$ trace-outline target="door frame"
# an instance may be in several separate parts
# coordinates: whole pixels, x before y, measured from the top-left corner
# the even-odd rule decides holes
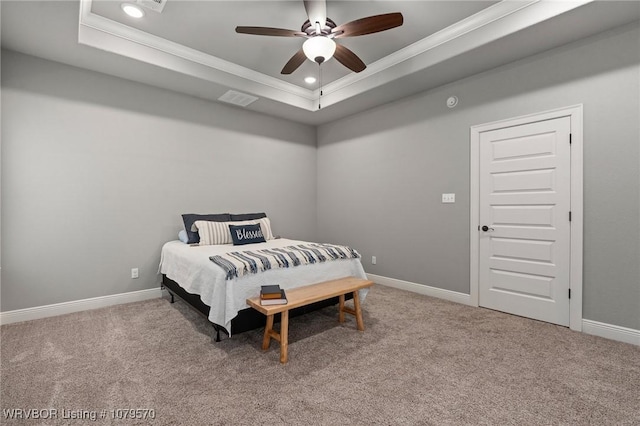
[[[480,196],[479,174],[480,168],[480,134],[487,131],[526,124],[531,122],[548,120],[570,116],[571,140],[570,167],[570,205],[571,212],[570,235],[570,280],[569,284],[571,293],[570,304],[570,329],[577,331],[582,331],[583,256],[583,104],[572,106],[476,125],[470,127],[470,287],[471,305],[479,306],[479,230]]]

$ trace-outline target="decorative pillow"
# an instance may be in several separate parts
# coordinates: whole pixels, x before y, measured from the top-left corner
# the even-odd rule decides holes
[[[187,242],[188,244],[188,237],[187,233],[184,229],[180,231],[179,230],[178,236],[179,240],[186,244]]]
[[[198,220],[205,221],[222,222],[231,221],[231,216],[228,212],[223,214],[183,214],[182,216],[184,224],[184,228],[187,234],[188,238],[187,244],[199,243],[200,239],[198,232],[193,227],[194,222]]]
[[[256,224],[260,224],[262,229],[263,234],[265,239],[268,240],[274,239],[270,224],[270,219],[266,217],[255,220],[251,220],[235,221],[227,222],[227,225],[241,225]],[[232,244],[231,238],[229,233],[229,239],[227,244]]]
[[[270,221],[267,217],[253,221],[225,222],[197,221],[193,223],[199,234],[200,238],[199,245],[208,245],[231,244],[232,242],[231,233],[229,229],[229,225],[252,225],[259,224],[261,228],[263,236],[266,240],[274,239],[270,225]]]
[[[197,228],[197,232],[199,235],[199,245],[210,245],[231,244],[231,237],[229,229],[229,222],[217,222],[196,220],[193,225]]]
[[[270,224],[270,219],[266,217],[255,220],[255,222],[260,224],[263,232],[263,234],[266,240],[269,240],[274,239]]]
[[[266,213],[262,212],[263,213],[258,213],[236,214],[230,214],[230,221],[240,221],[255,220],[267,217]]]
[[[229,225],[229,228],[233,244],[234,245],[242,245],[256,243],[265,242],[265,239],[260,224],[252,224],[250,225],[247,224],[243,225]]]

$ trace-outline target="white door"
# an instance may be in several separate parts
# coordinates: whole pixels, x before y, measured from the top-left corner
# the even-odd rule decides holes
[[[485,307],[560,325],[569,326],[570,220],[571,159],[570,152],[570,116],[492,130],[480,133],[479,236],[479,305]]]

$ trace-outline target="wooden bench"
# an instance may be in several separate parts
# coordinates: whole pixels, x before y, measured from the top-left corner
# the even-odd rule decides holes
[[[359,290],[373,285],[373,281],[352,277],[338,279],[286,290],[287,304],[281,305],[261,305],[259,296],[247,300],[248,305],[267,316],[267,321],[264,334],[262,349],[267,351],[272,338],[280,342],[280,363],[286,363],[288,359],[288,330],[289,310],[339,296],[339,322],[343,323],[345,319],[344,314],[348,313],[356,316],[357,330],[364,331],[364,327],[360,302],[358,294]],[[276,313],[281,313],[281,324],[279,333],[273,330],[274,317]],[[345,294],[353,293],[354,309],[345,306]]]

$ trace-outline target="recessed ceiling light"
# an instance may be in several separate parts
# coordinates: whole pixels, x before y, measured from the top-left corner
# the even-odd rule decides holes
[[[122,10],[128,15],[134,18],[139,18],[143,17],[145,13],[144,12],[141,8],[136,5],[129,3],[122,3],[121,6]]]
[[[311,76],[307,77],[303,80],[308,84],[312,84],[316,82],[316,78]]]

